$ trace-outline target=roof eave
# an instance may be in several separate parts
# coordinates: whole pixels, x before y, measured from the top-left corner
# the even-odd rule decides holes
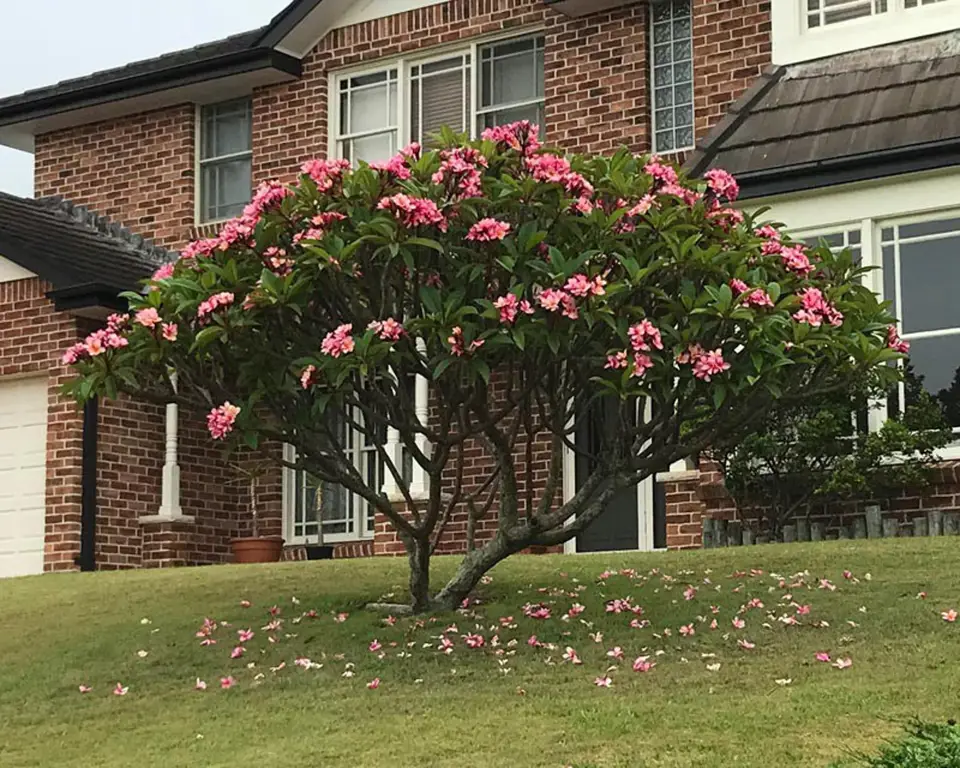
[[[127,302],[120,297],[121,289],[101,283],[91,283],[80,285],[74,285],[66,288],[53,290],[46,293],[46,297],[54,302],[55,311],[63,312],[82,317],[101,319],[114,312],[124,311],[127,307]]]

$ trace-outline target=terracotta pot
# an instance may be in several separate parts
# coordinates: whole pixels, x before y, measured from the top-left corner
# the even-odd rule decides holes
[[[241,564],[254,563],[266,563],[277,562],[281,559],[283,547],[283,538],[279,536],[254,537],[232,539],[231,543],[234,555],[234,561]]]

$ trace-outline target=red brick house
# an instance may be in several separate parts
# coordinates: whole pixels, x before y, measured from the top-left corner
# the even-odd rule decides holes
[[[366,0],[295,0],[263,29],[0,100],[0,143],[35,152],[37,195],[67,198],[171,251],[237,212],[261,178],[292,179],[303,160],[321,155],[376,161],[446,125],[475,134],[487,126],[526,117],[543,125],[548,143],[595,154],[623,146],[685,159],[699,171],[716,162],[744,172],[748,206],[775,199],[775,213],[815,235],[841,233],[853,245],[851,222],[859,222],[861,243],[880,246],[872,227],[891,212],[862,206],[854,199],[870,174],[830,176],[831,194],[854,194],[847,207],[816,220],[819,158],[846,152],[816,139],[798,162],[788,151],[823,128],[816,118],[828,97],[814,92],[834,79],[829,62],[851,56],[845,45],[887,46],[892,67],[902,40],[960,29],[958,0],[817,0],[753,0]],[[85,306],[59,306],[39,287],[30,289],[36,270],[19,265],[29,273],[0,271],[4,298],[32,290],[30,308],[17,306],[7,323],[34,316],[46,339],[43,362],[32,369],[48,386],[46,462],[32,482],[45,493],[45,508],[22,513],[44,518],[43,552],[34,543],[29,565],[5,572],[214,563],[229,560],[229,539],[249,530],[245,489],[211,446],[198,417],[127,400],[105,403],[87,421],[98,438],[83,445],[83,415],[56,397],[54,384],[65,376],[57,356],[90,316],[105,313],[103,296]],[[710,477],[695,467],[679,466],[645,484],[566,549],[576,551],[697,546],[703,509],[698,488]],[[339,556],[395,553],[398,543],[364,506],[345,496],[317,522],[310,501],[316,491],[303,478],[279,468],[260,487],[267,532],[281,534],[292,547],[314,540],[320,526]],[[946,206],[948,146],[939,165],[895,171],[930,194],[930,209]],[[18,349],[4,347],[0,361],[0,404],[16,402]],[[780,88],[800,82],[802,92],[773,131],[761,109],[780,109]],[[441,551],[463,550],[465,522],[453,520]],[[349,449],[358,466],[370,470],[370,448],[357,441]],[[564,493],[574,493],[578,475],[572,453],[565,469]],[[875,122],[866,103],[856,115],[858,135]],[[908,95],[905,108],[926,117],[941,100],[919,105]],[[838,84],[834,114],[859,90]],[[426,381],[418,386],[418,411],[427,416]],[[895,222],[890,239],[907,238]],[[843,24],[855,25],[864,34],[848,35]],[[925,141],[948,139],[932,129]],[[938,62],[951,49],[941,41]],[[0,576],[5,542],[0,534]]]

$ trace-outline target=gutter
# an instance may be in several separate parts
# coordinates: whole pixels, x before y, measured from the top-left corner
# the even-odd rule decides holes
[[[97,454],[98,432],[98,399],[91,399],[84,405],[83,420],[81,484],[81,515],[80,550],[75,562],[83,572],[96,570],[96,529],[97,507]]]
[[[102,308],[121,312],[126,310],[129,303],[118,295],[127,289],[108,286],[100,283],[90,283],[79,285],[72,285],[65,288],[50,290],[45,296],[54,302],[55,312],[74,312],[96,308]]]

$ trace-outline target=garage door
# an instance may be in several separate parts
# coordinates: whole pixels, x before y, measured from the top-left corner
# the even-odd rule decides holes
[[[22,379],[11,381],[0,381],[0,577],[25,575],[43,572],[43,559],[45,516],[45,474],[47,411],[47,379]]]

